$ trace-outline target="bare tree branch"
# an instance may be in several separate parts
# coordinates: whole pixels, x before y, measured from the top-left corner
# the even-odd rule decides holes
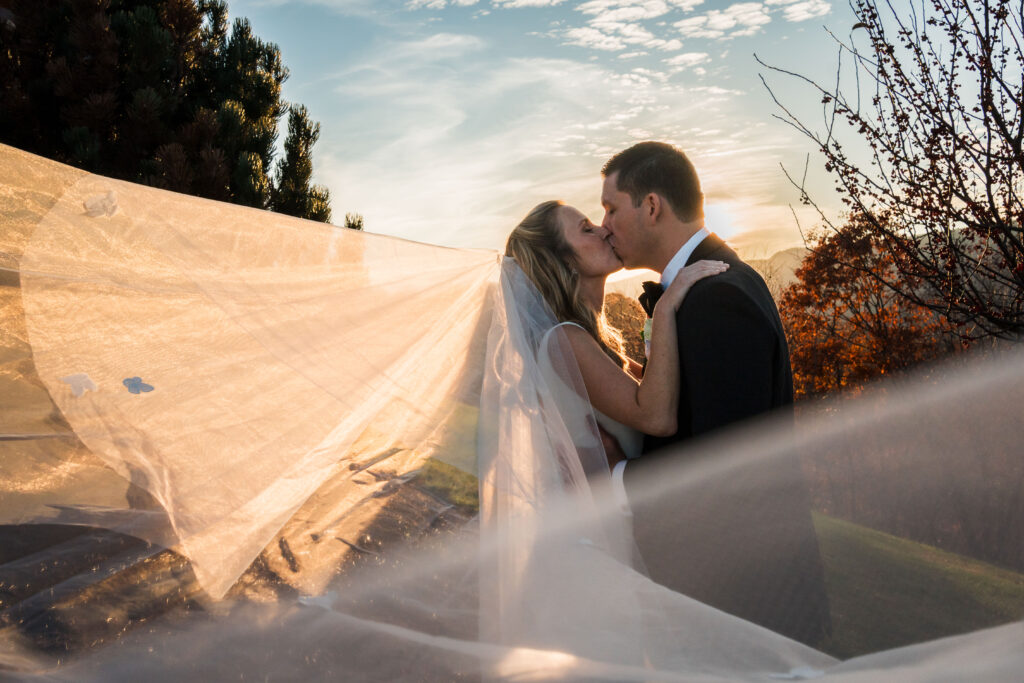
[[[764,75],[760,77],[780,113],[775,116],[815,144],[849,213],[868,226],[878,248],[891,257],[892,267],[887,275],[862,273],[914,304],[934,310],[960,330],[965,341],[988,337],[1017,339],[1024,330],[1024,39],[1022,33],[1024,2],[1007,0],[928,0],[896,6],[891,0],[850,0],[856,22],[846,41],[829,32],[838,49],[836,80],[831,88],[799,73],[754,59],[772,74],[797,81],[823,102],[822,126],[819,132],[779,99]],[[787,177],[800,194],[800,202],[815,208],[827,230],[840,231],[808,194],[806,164],[803,178]]]

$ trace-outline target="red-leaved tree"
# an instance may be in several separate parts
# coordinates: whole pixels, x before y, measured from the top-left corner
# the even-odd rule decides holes
[[[884,283],[899,274],[891,255],[873,234],[871,221],[858,215],[835,231],[820,236],[796,273],[797,281],[784,291],[780,303],[780,312],[789,340],[797,399],[820,397],[842,390],[857,389],[869,381],[950,354],[958,348],[957,332],[944,317],[903,297]]]

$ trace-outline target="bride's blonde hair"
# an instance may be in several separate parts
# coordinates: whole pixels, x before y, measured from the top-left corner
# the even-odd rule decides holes
[[[550,200],[535,206],[509,235],[504,255],[512,257],[537,288],[559,321],[577,323],[587,331],[616,363],[624,364],[621,333],[607,322],[603,309],[596,313],[586,305],[581,294],[579,274],[575,267],[577,256],[563,234],[557,215],[557,209],[565,204],[559,200]]]

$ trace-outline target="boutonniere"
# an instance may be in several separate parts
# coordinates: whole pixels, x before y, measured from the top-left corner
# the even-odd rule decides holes
[[[653,322],[651,318],[646,318],[641,331],[641,335],[644,346],[645,356],[650,357],[650,344],[652,329],[652,324]]]

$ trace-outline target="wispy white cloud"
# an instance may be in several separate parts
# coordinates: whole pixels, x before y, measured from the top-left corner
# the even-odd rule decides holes
[[[691,11],[696,7],[703,4],[704,0],[670,0],[673,5],[685,11]]]
[[[624,50],[628,46],[623,39],[615,35],[611,35],[593,27],[580,27],[565,30],[566,44],[601,50],[615,51]]]
[[[631,73],[644,77],[650,82],[656,81],[664,83],[668,80],[668,74],[661,70],[655,70],[642,67],[638,67],[633,69]]]
[[[682,43],[677,39],[661,39],[638,23],[594,21],[589,28],[617,41],[622,45],[635,46],[640,46],[650,49],[656,49],[670,51],[681,49]]]
[[[421,39],[408,41],[397,46],[391,56],[392,60],[408,56],[428,61],[437,61],[460,57],[470,52],[482,49],[486,46],[486,41],[477,36],[464,34],[444,33],[437,33]]]
[[[726,237],[750,228],[792,228],[790,189],[778,170],[780,158],[793,153],[794,141],[787,131],[759,124],[746,82],[729,71],[727,54],[698,38],[729,39],[771,29],[770,22],[799,21],[830,11],[827,0],[765,0],[761,2],[705,3],[698,0],[351,0],[297,0],[304,4],[330,7],[345,15],[365,13],[358,25],[373,31],[356,49],[338,53],[336,74],[320,74],[317,98],[323,133],[316,150],[316,181],[330,187],[336,211],[355,210],[366,216],[368,230],[456,246],[499,248],[510,228],[537,202],[558,196],[599,219],[600,167],[611,154],[641,139],[662,139],[682,146],[698,166],[708,198],[710,227]],[[505,48],[508,32],[494,32],[494,19],[504,12],[515,19],[517,36],[550,44],[549,57],[513,58]],[[694,30],[687,34],[678,24],[691,19]],[[556,7],[548,11],[516,11],[525,7]],[[558,45],[585,46],[590,54]],[[491,21],[473,21],[489,12]],[[284,0],[248,0],[276,4]]]
[[[342,15],[368,17],[377,16],[379,12],[379,4],[375,4],[374,0],[251,0],[246,4],[257,7],[278,6],[293,4],[299,4],[316,5],[326,7]],[[229,9],[233,14],[242,3],[232,2]]]
[[[570,27],[562,30],[566,44],[582,46],[604,51],[620,51],[640,47],[650,50],[675,51],[683,49],[683,40],[690,39],[726,40],[758,34],[772,20],[772,15],[780,12],[786,21],[801,21],[826,14],[831,10],[828,0],[766,0],[762,2],[737,2],[723,9],[711,9],[699,14],[692,13],[704,0],[588,0],[576,6],[576,10],[587,19],[584,27]],[[675,35],[665,34],[675,28]]]
[[[406,7],[409,9],[425,9],[442,10],[449,6],[461,6],[465,7],[477,4],[478,0],[408,0]]]
[[[676,72],[687,69],[694,69],[700,76],[703,72],[703,69],[696,69],[694,68],[710,61],[710,54],[703,52],[688,52],[679,54],[664,60],[664,64],[670,67]]]
[[[784,8],[783,16],[787,21],[796,22],[802,21],[826,15],[831,11],[831,7],[828,1],[822,0],[805,0],[805,1],[794,3]]]
[[[336,191],[338,205],[359,207],[373,228],[407,237],[472,246],[498,247],[503,236],[532,204],[554,195],[578,202],[583,190],[590,190],[596,204],[598,160],[580,168],[579,155],[608,154],[645,110],[634,81],[589,64],[566,60],[514,59],[485,65],[471,60],[443,60],[434,67],[414,57],[424,40],[413,45],[392,45],[349,69],[340,78],[339,94],[345,99],[357,92],[370,108],[354,117],[353,128],[330,149],[317,148],[323,180]],[[372,132],[355,125],[355,120],[374,120]],[[604,91],[610,101],[595,101],[594,93]],[[463,66],[459,71],[447,67],[457,61]],[[594,121],[604,124],[600,129],[587,128]]]
[[[588,17],[587,26],[565,29],[566,44],[583,46],[606,51],[619,51],[629,48],[640,47],[665,51],[675,51],[682,48],[682,43],[678,38],[658,36],[645,26],[643,22],[659,18],[673,10],[673,5],[665,0],[590,0],[577,6],[576,10]]]
[[[561,4],[565,0],[492,0],[494,5],[500,7],[514,8],[529,7],[544,7],[553,6]]]
[[[577,6],[577,11],[595,17],[594,21],[607,22],[630,22],[656,18],[668,13],[673,6],[663,0],[654,0],[635,2],[619,0],[590,0]]]
[[[795,22],[825,15],[832,9],[828,0],[766,0],[762,2],[737,2],[723,9],[711,9],[695,15],[694,10],[702,4],[702,0],[587,0],[574,8],[586,18],[585,27],[572,27],[562,30],[567,43],[605,51],[620,51],[640,47],[650,50],[674,51],[682,49],[685,39],[727,40],[758,34],[778,13],[786,21]],[[675,35],[665,34],[675,28]]]
[[[739,93],[722,87],[695,87],[670,80],[662,69],[635,67],[623,72],[587,61],[537,58],[494,58],[480,39],[460,34],[442,33],[413,40],[383,44],[337,75],[338,102],[360,102],[360,109],[338,114],[331,139],[322,139],[317,149],[318,180],[331,187],[335,205],[356,208],[366,217],[369,230],[460,246],[499,248],[507,232],[536,202],[561,197],[599,220],[600,167],[611,154],[637,141],[654,137],[680,144],[695,159],[710,197],[744,206],[774,201],[775,186],[764,178],[764,168],[777,168],[774,158],[786,141],[743,128],[731,139],[700,121],[729,121],[739,108]],[[685,53],[675,64],[694,66],[708,59],[706,53]],[[724,187],[743,187],[742,197],[714,192]],[[742,164],[729,149],[745,150]]]
[[[442,10],[452,6],[466,7],[476,5],[480,0],[406,0],[406,8],[412,10],[421,9]],[[561,4],[564,0],[492,0],[493,6],[500,8],[547,7]],[[353,0],[318,0],[322,2],[345,2]]]
[[[685,37],[719,39],[753,35],[770,22],[771,18],[765,6],[757,2],[745,2],[731,5],[724,10],[711,10],[703,14],[678,21],[674,25]]]

